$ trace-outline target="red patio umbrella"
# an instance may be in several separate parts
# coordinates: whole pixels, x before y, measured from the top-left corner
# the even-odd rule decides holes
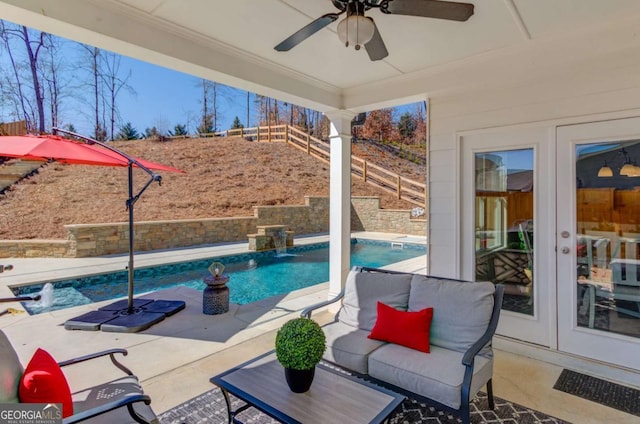
[[[63,163],[108,166],[118,166],[127,167],[132,158],[134,167],[142,166],[153,170],[175,172],[184,172],[175,168],[138,158],[133,158],[108,145],[92,140],[93,144],[84,143],[54,135],[27,135],[23,136],[0,136],[0,156],[12,157],[33,160],[52,160]]]
[[[185,172],[172,167],[133,157],[111,146],[81,135],[64,130],[54,128],[55,132],[63,133],[84,140],[85,143],[53,135],[0,136],[0,156],[12,157],[33,160],[55,161],[70,164],[79,164],[103,166],[114,166],[127,167],[129,175],[129,197],[126,203],[129,213],[129,255],[128,278],[128,297],[126,313],[130,315],[134,313],[133,298],[134,252],[134,204],[145,190],[154,182],[161,183],[161,176],[152,171]],[[150,178],[137,194],[133,194],[133,167],[140,168],[149,174]]]

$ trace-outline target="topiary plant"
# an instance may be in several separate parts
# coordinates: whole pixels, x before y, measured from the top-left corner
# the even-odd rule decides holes
[[[289,321],[282,326],[277,333],[275,344],[276,355],[279,362],[286,368],[297,370],[306,370],[314,368],[316,364],[320,361],[326,348],[326,340],[324,332],[316,322],[308,318],[296,318]]]

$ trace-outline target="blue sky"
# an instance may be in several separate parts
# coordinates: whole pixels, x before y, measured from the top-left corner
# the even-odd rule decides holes
[[[152,126],[159,126],[159,121],[166,121],[171,129],[178,123],[186,125],[189,119],[194,120],[200,116],[202,107],[201,101],[202,95],[202,89],[200,85],[200,78],[130,58],[124,57],[121,64],[123,69],[131,68],[132,72],[129,83],[135,90],[137,94],[133,96],[123,92],[120,104],[120,110],[123,120],[130,122],[140,131]],[[218,97],[219,106],[218,115],[218,129],[222,130],[230,128],[236,114],[244,126],[253,126],[257,118],[252,96],[251,115],[252,123],[246,124],[246,91],[241,90],[221,85],[220,93]],[[194,130],[192,121],[190,130]]]
[[[122,89],[117,99],[121,120],[117,124],[117,128],[129,121],[139,133],[144,133],[145,129],[155,126],[161,130],[171,130],[178,124],[186,125],[189,132],[195,132],[202,109],[202,91],[200,78],[137,60],[129,57],[121,56],[120,75],[124,76],[131,72],[128,83],[135,91],[133,95]],[[246,122],[246,91],[219,85],[217,128],[223,130],[230,128],[236,115],[245,127],[255,126],[257,122],[257,108],[254,102],[255,94],[251,93],[250,122]],[[78,97],[90,95],[89,88],[74,91],[76,96],[66,96],[62,101],[60,126],[72,123],[78,133],[89,135],[93,133],[93,122],[91,102]],[[61,42],[61,50],[70,84],[84,84],[88,77],[86,70],[78,70],[78,65],[87,59],[82,57],[82,49],[77,43],[58,37]],[[8,122],[16,119],[11,113],[11,108],[0,103],[0,122]],[[0,63],[4,72],[12,72],[8,57],[3,48]],[[397,107],[394,111],[397,120],[404,111],[415,112],[416,104]],[[13,49],[15,57],[24,57],[24,46],[17,43]]]
[[[191,131],[195,131],[202,107],[202,91],[200,78],[137,60],[121,55],[120,71],[121,77],[132,71],[128,83],[135,91],[135,96],[124,90],[118,96],[118,103],[122,124],[128,121],[141,133],[148,127],[165,125],[170,130],[177,124],[189,125]],[[246,91],[220,85],[218,124],[219,130],[228,129],[237,114],[244,126],[256,125],[256,111],[252,101],[251,123],[246,123]],[[88,89],[74,90],[75,96],[65,96],[61,109],[62,125],[72,123],[77,131],[84,134],[91,134],[93,130],[92,106],[87,101],[79,98],[80,95],[90,96]],[[61,54],[64,58],[65,74],[73,85],[83,84],[87,80],[88,74],[76,68],[83,60],[81,47],[76,43],[60,37],[56,38],[62,42]],[[8,122],[14,119],[11,107],[0,103],[0,122]],[[0,63],[3,71],[12,75],[12,69],[7,53],[2,49],[0,56]],[[24,46],[17,42],[13,46],[13,53],[19,62],[25,57]],[[255,98],[252,92],[251,101]]]
[[[131,96],[127,93],[122,94],[120,105],[121,115],[125,121],[131,121],[135,128],[142,132],[146,127],[158,126],[158,121],[167,120],[171,129],[178,123],[185,124],[188,116],[197,119],[201,113],[201,107],[202,89],[200,85],[200,78],[123,56],[121,65],[123,69],[131,68],[132,73],[129,83],[137,92],[137,96]],[[225,130],[230,128],[235,117],[238,116],[242,124],[246,127],[257,126],[257,107],[254,102],[255,94],[251,93],[250,122],[246,123],[246,91],[227,86],[221,85],[220,93],[218,97],[219,106],[218,117],[218,130]],[[396,119],[405,111],[415,112],[415,103],[397,107],[395,113]],[[195,124],[190,124],[188,129],[193,132]]]

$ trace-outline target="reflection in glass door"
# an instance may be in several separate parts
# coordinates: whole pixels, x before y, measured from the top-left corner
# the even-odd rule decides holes
[[[637,268],[640,263],[640,140],[640,117],[557,127],[557,200],[558,204],[556,237],[557,251],[558,317],[558,348],[563,351],[640,371],[640,276]]]
[[[555,293],[556,260],[555,249],[555,210],[552,206],[555,196],[555,142],[547,127],[517,127],[467,134],[461,137],[460,146],[462,158],[461,227],[460,276],[465,279],[503,283],[506,293],[497,333],[502,336],[552,348],[557,347]]]
[[[635,337],[640,337],[640,259],[640,163],[640,140],[594,144],[580,144],[575,147],[576,167],[576,246],[577,290],[577,326],[591,329]]]
[[[534,149],[519,149],[481,153],[475,153],[475,248],[476,280],[505,284],[505,297],[503,303],[503,309],[522,314],[533,315],[534,307],[534,252],[533,245],[534,223]]]

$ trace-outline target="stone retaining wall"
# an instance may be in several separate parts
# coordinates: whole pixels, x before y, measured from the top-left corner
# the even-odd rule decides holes
[[[426,232],[426,219],[411,219],[411,210],[402,210],[380,209],[380,197],[352,197],[351,231],[363,231],[380,232],[397,233],[410,235],[425,236]]]
[[[22,258],[45,257],[61,258],[64,257],[75,257],[75,246],[70,240],[0,240],[0,257],[5,258]]]
[[[329,232],[329,198],[305,196],[305,205],[293,206],[255,206],[253,217],[216,218],[185,220],[172,220],[141,222],[135,223],[135,251],[144,251],[184,247],[226,242],[246,241],[248,234],[255,233],[257,225],[285,225],[297,235]],[[0,257],[91,257],[128,252],[128,223],[111,223],[107,224],[84,224],[66,225],[68,240],[24,240],[0,241]],[[387,210],[379,209],[379,197],[352,197],[352,231],[366,231],[389,232],[425,236],[425,220],[415,220],[410,218],[410,210]]]

